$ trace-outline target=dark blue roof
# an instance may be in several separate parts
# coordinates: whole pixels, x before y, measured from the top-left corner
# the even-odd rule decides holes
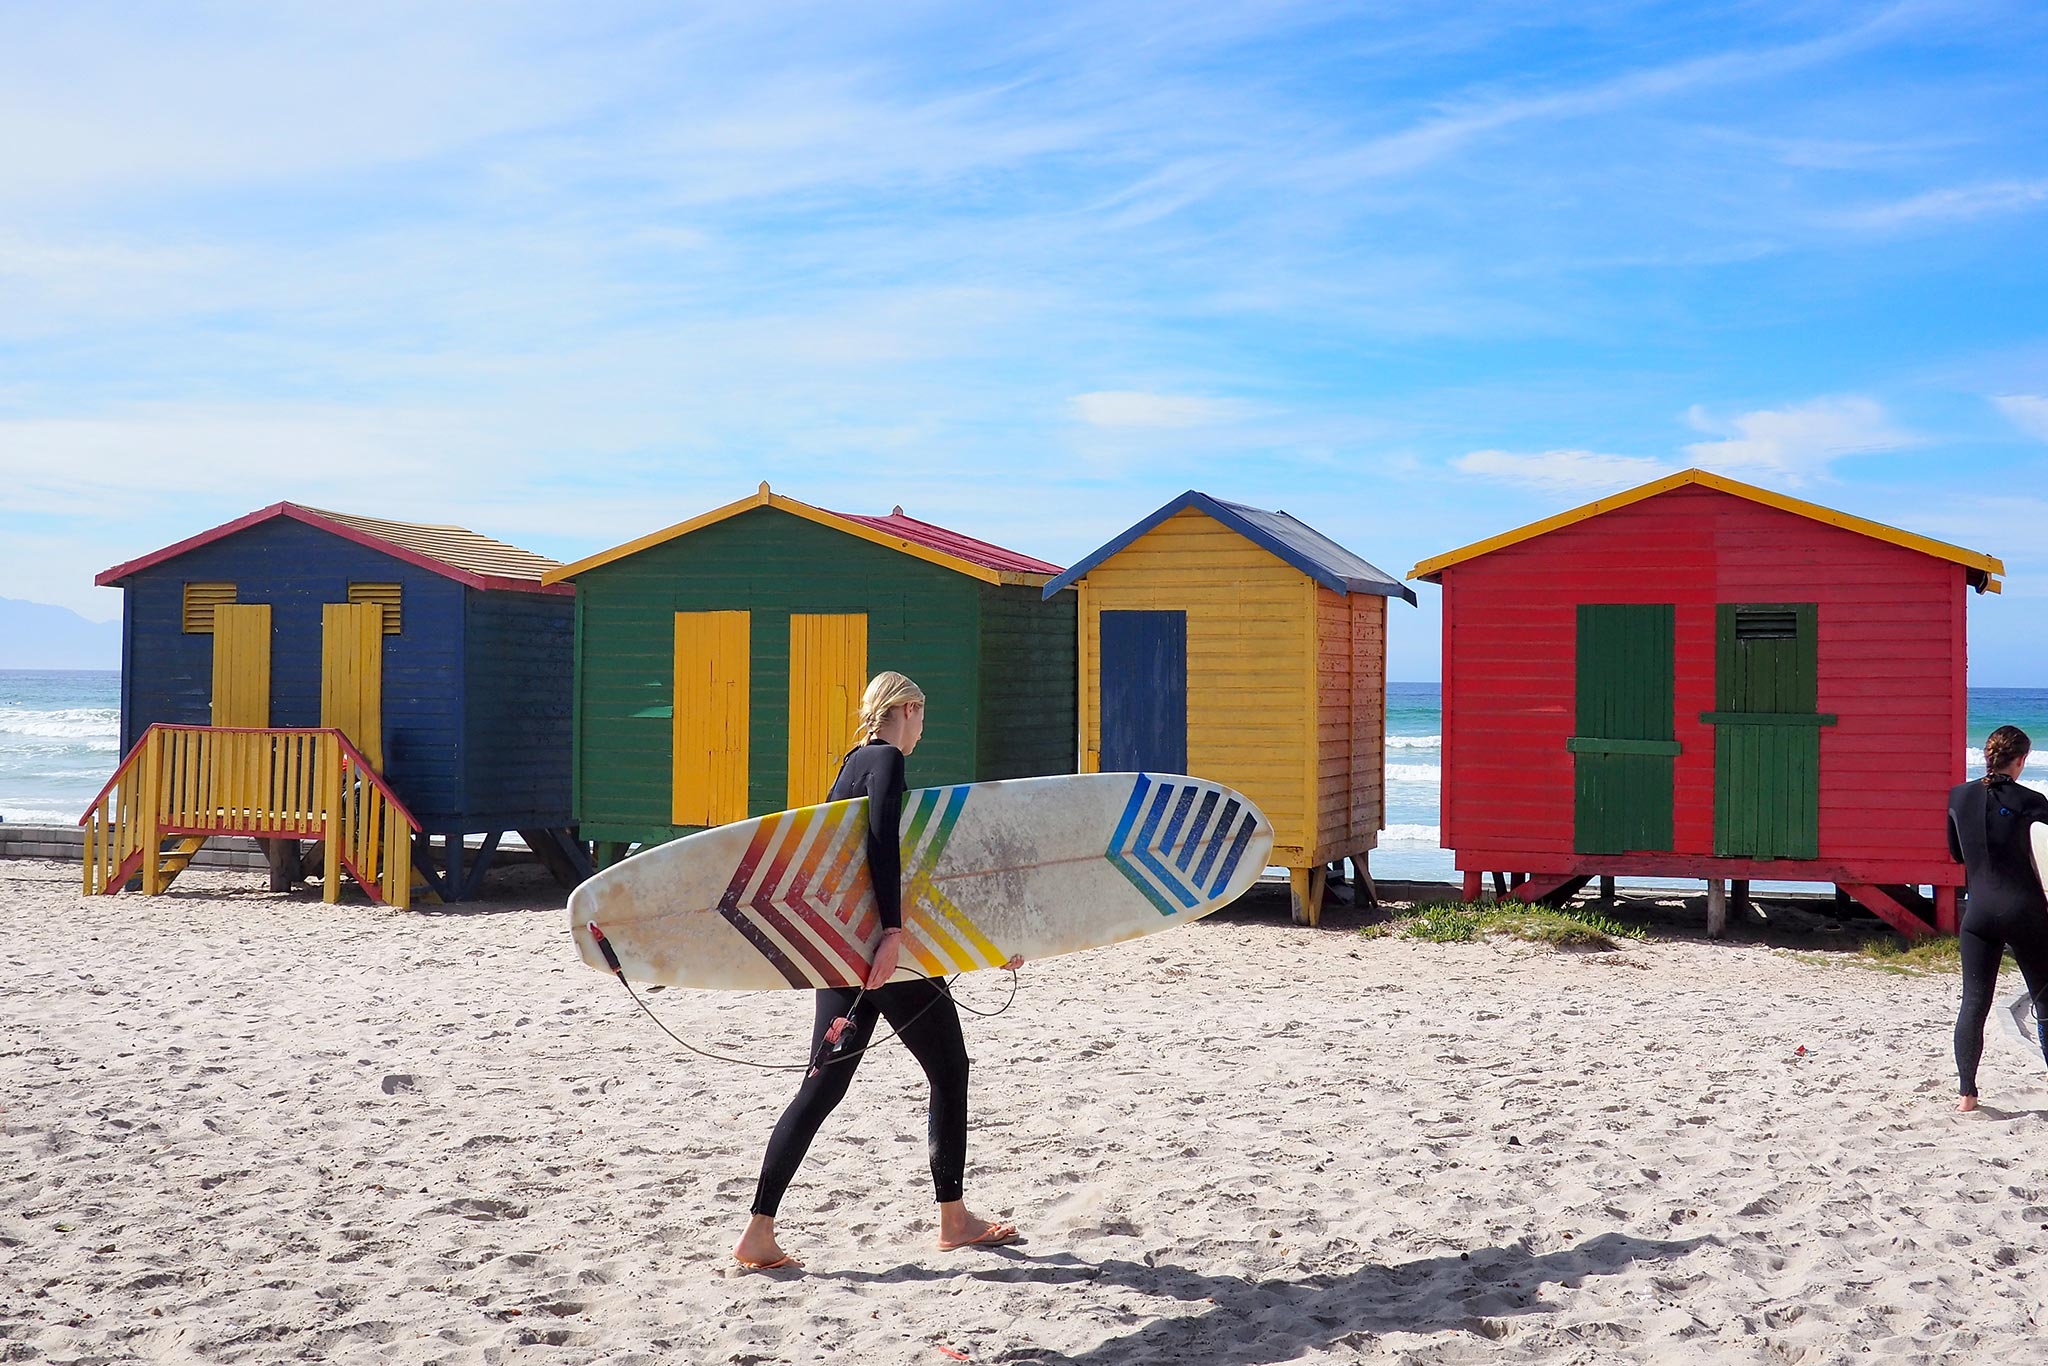
[[[1268,551],[1332,591],[1404,598],[1412,605],[1417,601],[1415,593],[1399,581],[1285,512],[1267,510],[1226,502],[1192,490],[1174,499],[1108,543],[1088,554],[1044,587],[1046,598],[1080,580],[1091,568],[1120,551],[1177,513],[1191,509],[1201,512]]]

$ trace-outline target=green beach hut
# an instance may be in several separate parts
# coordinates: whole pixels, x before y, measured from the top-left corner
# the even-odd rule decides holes
[[[1060,567],[909,517],[898,507],[886,516],[842,515],[772,492],[765,482],[755,495],[548,573],[546,583],[576,583],[573,803],[583,838],[597,842],[599,863],[704,828],[822,800],[854,735],[855,717],[867,677],[892,668],[917,680],[930,697],[925,735],[907,767],[912,788],[1073,771],[1076,613],[1073,593],[1041,594]]]

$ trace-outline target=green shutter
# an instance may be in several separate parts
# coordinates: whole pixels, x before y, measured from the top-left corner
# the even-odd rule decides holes
[[[1716,728],[1715,852],[1725,856],[1809,859],[1819,857],[1818,812],[1820,727],[1835,724],[1836,717],[1818,713],[1817,605],[1813,604],[1730,604],[1717,606],[1716,710],[1701,717]]]
[[[1582,604],[1578,609],[1576,657],[1576,732],[1566,743],[1575,756],[1575,850],[1590,853],[1669,850],[1672,846],[1675,757],[1681,750],[1675,738],[1675,608],[1670,604]]]

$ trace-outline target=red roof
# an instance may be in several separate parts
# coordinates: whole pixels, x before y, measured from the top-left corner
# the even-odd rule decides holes
[[[554,594],[574,593],[570,584],[543,585],[541,578],[559,562],[460,527],[398,522],[326,511],[288,502],[280,502],[100,573],[94,581],[101,586],[117,585],[130,576],[235,533],[280,517],[307,524],[474,588]]]
[[[838,513],[834,515],[989,569],[1005,572],[1056,575],[1062,571],[1059,566],[907,516],[899,506],[884,516]]]

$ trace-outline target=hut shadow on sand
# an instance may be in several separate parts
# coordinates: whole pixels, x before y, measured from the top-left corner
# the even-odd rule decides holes
[[[1556,1311],[1537,1296],[1544,1285],[1576,1286],[1589,1277],[1615,1275],[1638,1263],[1676,1260],[1720,1240],[1710,1236],[1658,1241],[1610,1231],[1557,1251],[1539,1253],[1511,1244],[1296,1278],[1255,1281],[1162,1263],[1151,1265],[1119,1259],[1090,1263],[1064,1253],[1036,1259],[1020,1248],[1001,1251],[1008,1264],[971,1274],[979,1282],[1053,1285],[1108,1281],[1147,1295],[1211,1305],[1194,1315],[1158,1319],[1077,1355],[1023,1346],[1004,1347],[1002,1360],[1048,1366],[1112,1366],[1154,1360],[1197,1360],[1225,1366],[1256,1366],[1294,1359],[1308,1350],[1355,1342],[1362,1334],[1459,1332],[1498,1339],[1514,1329],[1512,1320]],[[838,1273],[834,1279],[895,1284],[954,1279],[958,1269],[909,1264],[886,1271]]]

